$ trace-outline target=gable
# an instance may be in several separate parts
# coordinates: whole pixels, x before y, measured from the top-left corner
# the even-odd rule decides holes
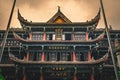
[[[58,23],[58,24],[62,23],[66,23],[64,19],[59,16],[54,20],[54,23]]]
[[[47,23],[54,23],[58,24],[67,23],[72,23],[60,10],[60,8],[58,8],[58,12],[49,20],[48,19]]]

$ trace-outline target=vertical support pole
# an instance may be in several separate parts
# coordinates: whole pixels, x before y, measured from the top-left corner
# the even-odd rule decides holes
[[[44,46],[42,46],[42,52],[41,61],[44,61],[45,59],[44,50]]]
[[[93,66],[91,75],[90,77],[90,80],[94,80],[94,68]]]
[[[77,72],[77,68],[75,66],[74,68],[75,72],[74,70],[74,75],[73,80],[77,80],[77,74],[76,76]]]
[[[21,80],[27,80],[26,74],[25,71],[25,67],[23,67],[23,79]]]
[[[76,61],[76,58],[75,51],[73,51],[73,61]]]
[[[27,80],[26,75],[24,72],[23,79],[23,80]]]
[[[74,75],[74,80],[77,80],[77,77],[75,72]]]
[[[46,40],[46,32],[44,32],[43,36],[43,40]]]
[[[90,80],[94,80],[94,74],[91,74]]]
[[[71,33],[72,40],[76,40],[74,38],[74,28],[73,26],[72,35]]]
[[[43,78],[43,74],[41,74],[40,79],[41,80],[45,80]]]
[[[88,32],[86,32],[86,41],[88,41]]]
[[[91,59],[91,54],[89,50],[88,52],[88,61],[92,60]]]
[[[15,73],[16,80],[18,80],[18,67],[19,66],[15,65],[16,70]]]
[[[74,38],[74,33],[72,33],[72,40],[76,40]]]
[[[32,33],[30,31],[29,36],[29,40],[32,40]]]
[[[44,53],[45,52],[42,52],[42,56],[41,61],[44,61],[44,56],[45,58]]]
[[[44,80],[43,76],[43,72],[41,71],[43,71],[41,66],[40,73],[40,80]]]
[[[107,22],[105,13],[104,8],[102,1],[103,0],[100,0],[101,9],[102,9],[103,16],[105,27],[106,32],[109,46],[110,51],[111,55],[114,68],[115,76],[116,76],[116,80],[119,80],[117,67],[114,56],[112,47],[111,42],[110,35]]]
[[[74,52],[73,50],[72,57],[73,61],[76,61],[76,57],[75,50],[75,45],[74,48]]]
[[[46,35],[47,37],[45,30],[45,26],[44,29],[43,40],[46,40]]]
[[[27,52],[26,59],[26,61],[29,61],[30,54],[31,53]]]

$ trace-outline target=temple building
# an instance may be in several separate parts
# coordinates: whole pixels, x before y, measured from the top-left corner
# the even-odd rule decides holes
[[[86,20],[86,22],[73,22],[68,19],[62,12],[58,6],[58,10],[53,17],[52,17],[46,22],[35,22],[29,21],[22,16],[19,10],[18,11],[18,19],[21,25],[21,28],[10,28],[3,54],[2,58],[2,62],[0,64],[0,72],[2,76],[3,77],[7,80],[115,80],[115,76],[114,69],[111,57],[106,34],[105,29],[99,29],[97,28],[100,18],[100,9],[94,18],[90,20]],[[114,52],[116,62],[118,62],[118,69],[120,64],[120,62],[116,60],[118,59],[119,61],[120,57],[116,55],[120,55],[117,49],[119,45],[120,37],[120,30],[114,30],[110,28],[109,28],[111,40]],[[6,30],[0,30],[0,42],[2,45],[3,38],[5,31]]]

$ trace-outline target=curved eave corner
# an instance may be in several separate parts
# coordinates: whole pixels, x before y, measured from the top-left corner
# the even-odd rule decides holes
[[[100,19],[101,8],[100,10],[100,7],[97,15],[96,15],[94,20],[97,19],[97,22],[95,23],[99,24],[98,23]],[[96,26],[97,26],[97,25],[96,25]]]
[[[88,24],[90,24],[93,25],[94,30],[97,26],[99,22],[100,18],[101,9],[99,8],[99,10],[96,16],[93,19],[91,19],[91,21],[88,21]],[[94,24],[94,25],[93,24]]]
[[[25,24],[26,25],[29,25],[29,22],[25,19],[23,19],[25,18],[21,16],[19,9],[18,10],[18,19],[23,29],[24,29]]]

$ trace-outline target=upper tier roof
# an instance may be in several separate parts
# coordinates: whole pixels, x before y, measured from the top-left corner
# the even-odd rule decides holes
[[[19,59],[18,57],[14,57],[16,56],[14,55],[10,53],[9,52],[9,56],[10,60],[17,64],[28,65],[56,65],[54,64],[59,65],[78,65],[76,66],[84,65],[89,66],[90,65],[94,65],[103,64],[101,63],[106,62],[106,59],[107,61],[109,56],[107,52],[104,56],[103,56],[100,58],[96,60],[86,61],[74,61],[76,62],[72,61],[40,61],[42,60],[38,61],[27,61],[23,59]]]
[[[74,43],[94,43],[102,41],[104,39],[105,31],[103,33],[96,38],[95,39],[85,40],[76,40],[78,41],[74,40],[27,40],[21,37],[15,33],[13,31],[14,38],[19,41],[23,43],[36,43],[34,44],[38,43],[36,44],[42,43],[46,42],[44,43],[48,42],[46,43],[57,43],[55,42],[59,43],[57,42],[62,43],[71,43],[69,42]]]
[[[99,21],[100,17],[100,8],[97,14],[94,18],[89,21],[83,22],[71,22],[61,11],[59,6],[58,9],[58,10],[56,14],[50,19],[46,22],[41,22],[43,23],[39,22],[30,22],[25,19],[23,18],[25,17],[22,17],[18,9],[18,18],[20,22],[22,25],[23,27],[23,25],[26,26],[42,26],[46,25],[50,26],[61,25],[70,25],[74,26],[72,25],[79,26],[93,26],[94,25],[96,27]]]

